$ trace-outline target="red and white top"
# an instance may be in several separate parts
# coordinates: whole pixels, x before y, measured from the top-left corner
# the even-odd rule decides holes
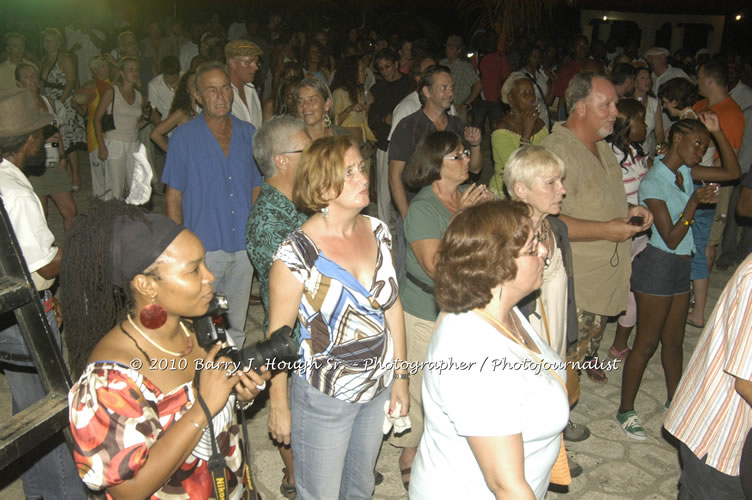
[[[648,172],[646,162],[646,158],[639,156],[636,150],[630,145],[630,154],[625,158],[625,154],[612,144],[611,147],[622,169],[622,177],[627,198],[628,203],[634,205],[639,205],[638,194],[641,181]]]

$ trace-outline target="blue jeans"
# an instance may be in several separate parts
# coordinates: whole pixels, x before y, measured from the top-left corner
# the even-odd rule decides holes
[[[374,487],[374,469],[383,439],[384,405],[391,393],[390,387],[367,403],[352,403],[339,400],[323,393],[309,384],[301,377],[292,374],[291,402],[292,422],[291,443],[294,454],[295,477],[298,500],[368,499],[372,498]]]
[[[228,301],[229,310],[227,316],[229,323],[228,334],[234,341],[238,348],[242,347],[245,339],[245,326],[249,304],[253,274],[253,268],[245,249],[237,252],[227,252],[220,250],[207,252],[205,260],[207,266],[215,277],[213,285],[215,293],[225,295]]]
[[[59,433],[21,459],[21,463],[34,462],[21,474],[24,491],[26,499],[86,499],[87,495],[72,458],[72,454],[62,437],[62,433]],[[4,372],[12,394],[12,411],[14,415],[46,396],[46,392],[32,362],[4,362],[0,364]],[[0,351],[15,354],[29,354],[18,326],[15,324],[0,331]],[[60,344],[60,335],[53,311],[48,311],[47,317],[58,344]]]
[[[695,252],[692,259],[690,280],[703,279],[708,278],[710,273],[707,267],[707,259],[705,254],[715,213],[715,207],[711,208],[700,208],[696,210],[694,218],[695,222],[692,228],[692,232],[695,245]]]

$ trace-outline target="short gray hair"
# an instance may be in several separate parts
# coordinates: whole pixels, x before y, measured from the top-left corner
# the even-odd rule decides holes
[[[568,115],[573,114],[576,104],[580,101],[589,97],[592,91],[592,83],[595,78],[606,78],[604,75],[592,72],[580,72],[572,77],[565,92],[565,99]]]
[[[272,177],[276,175],[277,171],[274,161],[274,157],[285,151],[289,151],[291,146],[291,141],[294,135],[300,132],[306,132],[306,126],[302,119],[288,115],[280,115],[272,118],[263,124],[255,133],[253,140],[253,153],[257,163],[262,173],[266,177]]]
[[[566,169],[564,164],[560,157],[544,146],[536,145],[529,145],[518,148],[511,154],[504,167],[503,178],[504,184],[512,200],[520,200],[514,191],[514,187],[515,183],[520,182],[529,188],[531,188],[536,177],[544,174],[549,171],[555,170],[561,177],[564,177]]]
[[[229,75],[226,68],[224,64],[216,61],[212,61],[200,64],[196,70],[196,73],[194,83],[195,89],[197,93],[200,93],[200,79],[203,74],[213,70],[220,70],[226,75],[229,81]]]
[[[510,75],[505,81],[501,89],[501,99],[503,103],[509,105],[509,96],[515,85],[517,81],[522,80],[529,80],[528,77],[520,73],[515,72]]]

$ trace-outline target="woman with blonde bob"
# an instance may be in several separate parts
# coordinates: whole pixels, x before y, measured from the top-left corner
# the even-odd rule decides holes
[[[374,468],[382,440],[385,406],[393,417],[406,415],[409,403],[406,368],[398,362],[405,359],[404,319],[391,252],[392,240],[387,226],[378,219],[359,214],[369,203],[367,170],[358,146],[349,136],[319,138],[304,150],[297,169],[293,200],[299,209],[313,215],[299,228],[290,234],[274,255],[270,275],[269,331],[300,321],[301,359],[292,377],[290,405],[287,396],[287,373],[281,372],[271,381],[269,426],[272,438],[293,447],[297,498],[371,498],[374,486]]]
[[[540,499],[545,496],[554,464],[566,467],[561,434],[566,425],[569,413],[562,360],[536,332],[515,304],[541,286],[547,249],[536,237],[529,208],[520,202],[490,201],[464,209],[452,219],[442,240],[436,264],[435,295],[442,312],[428,349],[425,363],[446,368],[425,370],[423,376],[424,432],[412,470],[409,495],[411,499],[456,498],[491,499],[497,498]],[[463,364],[453,367],[448,366],[448,360]]]
[[[571,252],[568,236],[567,226],[556,217],[560,213],[563,198],[566,191],[562,182],[566,168],[559,156],[542,146],[532,145],[517,149],[510,157],[504,172],[504,183],[508,190],[511,199],[523,201],[531,207],[531,218],[536,239],[547,248],[542,288],[523,300],[520,305],[537,331],[544,335],[548,343],[562,358],[566,357],[568,343],[577,339],[577,325]]]
[[[516,149],[510,156],[504,171],[504,183],[511,199],[526,202],[531,207],[531,217],[536,238],[547,250],[541,288],[523,299],[518,305],[530,322],[562,359],[573,359],[576,353],[578,329],[574,285],[572,256],[567,227],[558,217],[566,190],[562,182],[566,171],[564,163],[556,154],[541,145],[531,145]],[[580,393],[579,379],[571,368],[567,381],[570,406],[577,402]],[[572,474],[577,475],[581,470],[577,464],[570,462]],[[575,428],[577,424],[569,422],[568,426]],[[590,434],[586,427],[580,433]]]

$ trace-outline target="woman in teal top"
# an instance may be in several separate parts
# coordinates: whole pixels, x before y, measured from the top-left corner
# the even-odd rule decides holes
[[[654,353],[660,340],[662,347],[662,362],[666,378],[668,404],[672,398],[681,377],[682,365],[682,347],[689,304],[689,292],[691,257],[694,247],[691,228],[697,204],[717,202],[717,185],[706,185],[695,190],[693,181],[730,181],[740,177],[739,164],[733,150],[720,128],[717,115],[712,112],[703,112],[699,121],[691,119],[681,120],[672,126],[668,135],[668,152],[662,159],[658,159],[640,184],[639,202],[650,210],[654,218],[651,237],[647,247],[633,262],[631,285],[637,301],[637,331],[633,347],[624,365],[620,406],[616,418],[629,438],[645,440],[647,436],[634,409],[634,403],[647,363]],[[710,141],[711,134],[718,145],[722,162],[722,168],[698,166]]]
[[[410,203],[405,221],[405,234],[407,242],[406,277],[400,284],[400,295],[404,308],[408,362],[418,363],[423,362],[438,313],[433,291],[433,280],[436,256],[440,241],[453,215],[462,208],[494,198],[484,185],[461,186],[468,178],[470,153],[456,134],[446,131],[438,131],[429,134],[420,141],[403,174],[403,180],[409,186],[420,190]],[[403,448],[399,461],[403,482],[406,488],[409,481],[410,468],[422,435],[423,423],[421,390],[422,372],[411,373],[411,381],[409,385],[411,430],[392,440],[393,445]]]

